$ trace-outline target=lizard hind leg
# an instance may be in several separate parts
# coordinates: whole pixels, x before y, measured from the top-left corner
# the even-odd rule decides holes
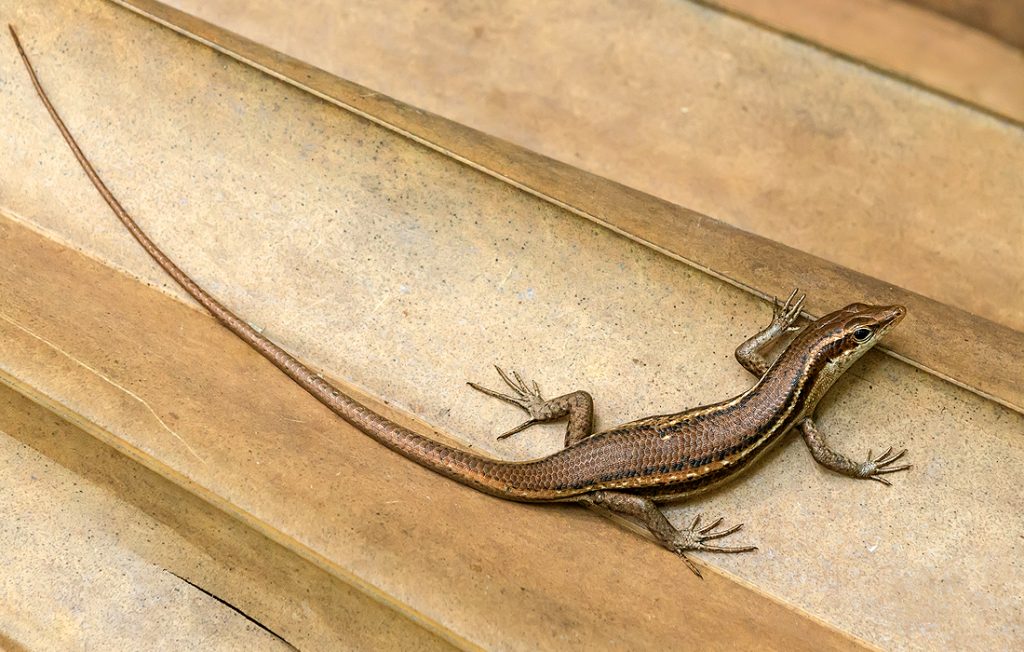
[[[674,527],[651,499],[623,492],[609,491],[597,491],[585,496],[580,502],[604,508],[618,515],[629,517],[644,525],[662,546],[680,556],[688,566],[698,577],[703,578],[698,568],[686,555],[686,551],[699,551],[733,553],[756,551],[756,546],[724,546],[709,542],[734,534],[743,527],[741,523],[724,529],[717,529],[724,519],[720,518],[707,525],[702,526],[700,513],[695,517],[688,528],[680,530]]]
[[[565,447],[570,446],[590,436],[593,432],[593,400],[589,393],[582,391],[577,391],[548,400],[544,399],[536,382],[527,383],[515,370],[507,373],[495,365],[498,373],[507,386],[512,390],[512,394],[505,394],[468,382],[471,387],[487,395],[514,405],[527,412],[531,418],[521,424],[497,437],[497,439],[504,439],[536,424],[556,420],[568,415],[568,422],[565,438]]]

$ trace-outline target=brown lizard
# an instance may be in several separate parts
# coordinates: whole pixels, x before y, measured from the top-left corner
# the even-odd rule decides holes
[[[686,529],[675,529],[656,504],[691,497],[738,477],[793,428],[800,431],[815,460],[835,472],[857,478],[868,478],[889,485],[885,475],[911,468],[895,464],[907,451],[893,453],[892,449],[859,463],[831,449],[813,423],[813,413],[822,396],[844,372],[905,316],[905,307],[854,303],[802,326],[797,325],[804,299],[794,291],[783,305],[775,301],[772,323],[735,349],[738,362],[759,379],[749,390],[725,401],[672,414],[647,417],[594,434],[592,397],[579,390],[546,401],[535,383],[527,383],[516,373],[497,371],[512,393],[505,394],[470,383],[473,388],[525,410],[530,419],[499,437],[507,437],[537,423],[568,417],[564,448],[544,458],[522,462],[502,461],[478,455],[417,434],[379,415],[348,396],[247,324],[206,292],[161,251],[138,226],[98,176],[48,99],[12,26],[10,32],[42,102],[94,186],[131,234],[171,277],[218,320],[335,413],[383,445],[425,467],[472,488],[500,498],[526,502],[574,502],[599,507],[640,522],[666,548],[680,555],[695,573],[700,574],[684,553],[688,551],[742,552],[756,549],[752,546],[724,546],[712,542],[739,531],[741,524],[719,530],[722,518],[702,527],[699,514]],[[763,356],[794,331],[800,331],[772,363]]]

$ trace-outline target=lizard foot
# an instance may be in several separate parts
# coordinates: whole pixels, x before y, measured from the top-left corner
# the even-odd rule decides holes
[[[799,290],[795,288],[784,304],[780,303],[777,297],[773,297],[773,321],[770,327],[775,327],[778,333],[798,331],[801,327],[795,324],[799,317],[806,295],[801,295],[800,298],[793,303]]]
[[[515,370],[511,371],[511,376],[495,364],[495,369],[508,387],[512,390],[512,394],[505,394],[483,387],[472,382],[466,383],[472,388],[485,394],[516,406],[527,412],[531,418],[527,421],[497,437],[497,439],[504,439],[531,426],[549,419],[546,409],[547,401],[542,397],[539,387],[535,381],[530,387]]]
[[[892,466],[895,462],[899,460],[907,453],[907,448],[894,454],[891,445],[886,451],[876,458],[872,458],[872,452],[868,451],[868,460],[862,463],[859,468],[856,476],[862,478],[868,478],[877,481],[891,487],[891,482],[882,475],[907,470],[913,467],[909,464],[905,464],[897,466]]]
[[[754,551],[758,548],[752,545],[744,546],[723,546],[707,542],[731,535],[738,531],[743,527],[742,523],[720,530],[715,530],[722,522],[724,518],[719,518],[707,526],[700,527],[701,514],[697,514],[688,529],[678,531],[675,537],[667,543],[667,547],[681,557],[687,565],[698,577],[702,577],[700,571],[686,555],[686,551],[700,551],[730,553],[738,553]]]

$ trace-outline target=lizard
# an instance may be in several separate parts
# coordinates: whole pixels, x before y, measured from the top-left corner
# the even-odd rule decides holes
[[[93,185],[130,234],[178,285],[230,330],[337,415],[389,449],[410,460],[459,483],[498,498],[529,503],[570,502],[600,508],[643,525],[659,544],[680,556],[696,575],[702,574],[685,553],[692,551],[739,553],[757,549],[750,545],[722,545],[718,540],[736,533],[743,524],[721,527],[722,518],[703,525],[699,513],[686,528],[675,528],[658,505],[702,494],[740,476],[793,429],[800,432],[814,459],[825,468],[849,477],[871,479],[890,486],[887,475],[912,468],[909,464],[897,464],[907,451],[889,449],[860,463],[831,448],[813,420],[820,399],[846,370],[906,316],[904,306],[853,303],[800,326],[804,298],[795,289],[785,302],[774,301],[772,322],[735,350],[737,362],[758,379],[751,388],[727,400],[670,414],[650,416],[594,433],[594,402],[589,392],[577,391],[545,400],[536,382],[528,383],[516,372],[497,370],[508,394],[469,382],[471,388],[524,410],[529,419],[499,436],[501,440],[540,423],[567,418],[564,448],[545,457],[527,461],[503,461],[464,450],[411,431],[357,402],[244,321],[204,290],[148,237],[100,178],[48,98],[12,25],[8,27],[39,98]],[[765,355],[777,347],[782,349],[772,362]]]

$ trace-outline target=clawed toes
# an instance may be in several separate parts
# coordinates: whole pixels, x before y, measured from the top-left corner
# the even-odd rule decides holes
[[[897,453],[893,454],[893,450],[891,446],[877,458],[871,460],[879,466],[886,466],[891,464],[903,457],[907,453],[907,449],[904,449]],[[871,452],[869,452],[868,458],[871,459]]]
[[[676,551],[676,554],[685,562],[687,566],[699,579],[703,579],[703,576],[699,569],[693,562],[684,552],[680,551]]]
[[[522,407],[522,399],[518,397],[512,396],[495,391],[471,382],[466,382],[469,386],[478,391],[487,395],[512,404],[517,406]]]
[[[788,332],[798,330],[800,327],[794,324],[799,318],[806,295],[802,295],[796,300],[799,289],[794,289],[784,304],[781,305],[777,297],[773,297],[773,310],[775,320],[783,325],[783,329]]]
[[[795,288],[784,304],[780,303],[777,297],[773,297],[774,312],[778,315],[783,314],[789,309],[791,303],[799,291],[799,289]]]
[[[894,454],[891,445],[887,450],[877,457],[872,457],[872,450],[868,452],[868,461],[865,466],[864,476],[881,483],[887,486],[891,486],[891,481],[881,476],[888,474],[899,472],[912,468],[912,464],[904,464],[897,466],[892,465],[901,459],[907,452],[906,448]]]
[[[467,383],[470,387],[487,395],[517,406],[529,412],[532,404],[543,402],[537,382],[532,382],[532,389],[515,370],[511,371],[511,376],[495,364],[495,369],[508,387],[512,390],[513,394],[505,394],[482,386],[472,382]]]
[[[702,514],[697,513],[688,528],[681,530],[677,530],[674,536],[665,542],[665,546],[677,554],[698,577],[703,577],[698,568],[686,555],[686,551],[699,551],[729,553],[737,553],[750,552],[757,549],[755,545],[732,546],[724,546],[708,542],[729,536],[737,532],[743,527],[742,522],[727,528],[719,529],[724,519],[719,517],[708,525],[701,526]]]
[[[681,554],[686,550],[731,553],[747,552],[757,550],[756,546],[751,545],[741,546],[725,546],[707,543],[710,541],[723,538],[731,535],[741,530],[744,524],[740,523],[717,531],[724,518],[719,518],[707,526],[700,527],[701,514],[697,514],[693,520],[688,530],[680,533],[680,539],[676,544],[676,552]]]
[[[501,377],[504,382],[518,395],[524,399],[541,399],[539,387],[536,382],[532,382],[532,390],[519,374],[514,370],[511,371],[511,377],[499,367],[495,364],[495,369]]]
[[[506,385],[512,390],[511,394],[502,393],[471,382],[466,383],[471,387],[480,392],[516,406],[530,414],[531,419],[508,431],[498,436],[499,440],[505,439],[540,422],[534,411],[545,403],[537,383],[533,382],[529,384],[514,370],[507,372],[495,365],[495,369]]]
[[[527,421],[498,436],[496,439],[498,440],[502,440],[507,438],[540,422],[534,419],[531,419]]]

